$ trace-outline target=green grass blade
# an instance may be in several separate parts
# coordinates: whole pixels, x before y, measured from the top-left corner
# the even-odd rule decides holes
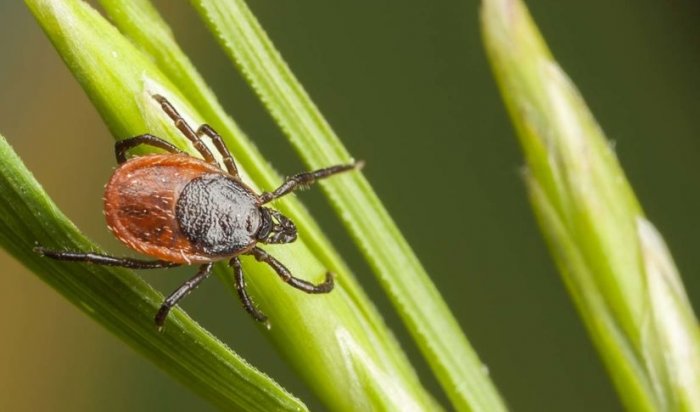
[[[270,269],[247,258],[243,258],[249,288],[259,307],[270,316],[272,327],[269,331],[262,329],[326,404],[334,410],[396,410],[408,407],[418,410],[440,410],[422,387],[401,350],[363,295],[354,292],[351,275],[339,269],[336,279],[337,287],[331,294],[310,296],[295,290],[282,283]],[[176,87],[187,82],[162,74],[151,59],[138,50],[98,14],[82,1],[72,0],[57,1],[31,0],[29,4],[55,46],[85,90],[117,139],[148,132],[167,139],[191,152],[189,145],[179,134],[151,97],[154,92],[166,96],[193,125],[203,123],[203,118],[189,99],[191,90]],[[297,243],[267,248],[296,275],[317,283],[323,278],[327,267],[342,267],[342,261],[327,265],[316,257],[302,237]],[[255,162],[245,152],[235,153],[241,165]],[[252,174],[242,166],[243,177],[247,180]],[[220,266],[218,271],[230,277],[230,271]],[[310,227],[300,227],[301,234],[309,233]]]
[[[478,358],[466,339],[457,322],[422,266],[364,177],[358,173],[345,179],[330,181],[323,184],[326,193],[368,260],[453,404],[458,410],[479,410],[490,411],[503,410],[504,406]],[[314,168],[352,161],[351,157],[276,50],[255,18],[242,0],[193,0],[194,4],[229,55],[243,73],[307,165]]]
[[[97,250],[56,207],[4,139],[0,135],[0,245],[79,308],[189,388],[222,409],[232,410],[261,411],[279,410],[292,411],[306,410],[305,406],[270,379],[249,365],[226,346],[204,330],[182,312],[174,313],[174,319],[163,333],[157,333],[152,317],[164,298],[131,271],[97,266],[69,264],[41,257],[31,250],[37,244],[74,250]]]
[[[563,278],[628,410],[677,411],[700,410],[700,335],[695,317],[672,259],[660,235],[646,219],[610,145],[576,89],[553,58],[523,3],[517,0],[484,0],[482,8],[482,26],[485,43],[495,76],[520,139],[528,166],[526,180],[535,212]]]

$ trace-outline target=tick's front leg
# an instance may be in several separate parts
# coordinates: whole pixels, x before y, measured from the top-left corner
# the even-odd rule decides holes
[[[298,189],[307,187],[319,180],[341,173],[357,169],[361,169],[364,165],[364,161],[358,161],[351,164],[333,166],[326,168],[308,172],[303,172],[290,177],[279,187],[272,192],[265,192],[260,195],[261,203],[264,204],[290,193]]]
[[[329,272],[326,273],[326,279],[321,284],[315,284],[293,276],[283,264],[263,250],[257,247],[254,247],[249,254],[253,255],[257,261],[266,263],[273,269],[284,282],[295,288],[310,294],[324,294],[332,291],[334,287],[334,280],[333,275]]]

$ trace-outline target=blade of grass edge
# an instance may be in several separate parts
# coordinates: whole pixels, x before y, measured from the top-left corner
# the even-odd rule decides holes
[[[322,183],[324,191],[368,261],[455,408],[462,410],[494,411],[505,410],[505,406],[482,364],[461,330],[458,323],[408,244],[365,178],[359,173],[346,178]],[[351,161],[351,157],[286,64],[243,0],[192,0],[193,4],[232,60],[246,78],[307,165],[313,169]]]

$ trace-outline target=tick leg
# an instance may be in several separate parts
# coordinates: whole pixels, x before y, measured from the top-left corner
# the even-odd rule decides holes
[[[359,161],[352,164],[338,165],[309,172],[303,172],[290,177],[279,187],[272,192],[265,192],[260,195],[261,203],[264,204],[290,193],[300,188],[305,188],[317,181],[317,180],[329,177],[333,175],[363,167],[365,162]]]
[[[334,282],[333,275],[329,272],[326,273],[326,278],[324,282],[316,285],[305,280],[294,277],[284,265],[266,252],[258,247],[254,247],[249,253],[255,257],[257,261],[267,263],[280,277],[285,282],[295,288],[311,294],[321,294],[330,292],[334,286]]]
[[[187,281],[181,286],[167,297],[163,304],[162,304],[155,317],[155,323],[159,330],[161,330],[170,311],[178,302],[189,294],[193,290],[204,280],[211,274],[211,269],[214,263],[208,263],[200,266],[200,267],[196,275]]]
[[[267,316],[257,309],[247,292],[243,271],[238,257],[235,257],[230,260],[229,264],[233,268],[236,290],[245,310],[258,322],[267,322]]]
[[[235,177],[239,176],[238,175],[238,171],[234,160],[230,152],[224,143],[221,137],[212,127],[207,124],[202,124],[198,129],[196,133],[199,136],[205,135],[211,138],[216,148],[223,158],[224,163],[229,174]]]
[[[158,137],[148,134],[141,135],[119,141],[115,143],[115,153],[117,161],[120,165],[127,160],[126,155],[128,150],[142,144],[151,146],[163,149],[171,153],[184,153],[180,149],[168,142]]]
[[[203,157],[210,164],[218,166],[218,165],[212,153],[174,107],[165,97],[156,94],[152,97],[159,102],[163,110],[174,122],[179,131],[192,142],[195,148]]]
[[[51,258],[56,260],[82,262],[100,265],[121,267],[135,269],[154,269],[175,267],[180,266],[180,264],[161,260],[149,261],[130,258],[123,258],[100,254],[52,250],[37,246],[33,250],[40,255]]]

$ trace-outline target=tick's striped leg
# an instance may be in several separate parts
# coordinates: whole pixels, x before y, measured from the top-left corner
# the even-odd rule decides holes
[[[264,204],[290,193],[298,189],[307,187],[319,180],[344,172],[362,168],[364,165],[364,161],[359,161],[352,164],[338,165],[309,172],[303,172],[290,177],[279,187],[272,192],[265,192],[260,195],[261,203]]]
[[[249,254],[253,255],[259,262],[263,262],[269,265],[280,277],[286,283],[293,287],[310,294],[321,294],[328,293],[334,288],[334,282],[333,275],[329,272],[326,273],[326,278],[324,282],[319,284],[314,284],[302,279],[292,276],[288,269],[280,262],[263,250],[257,247],[254,247]]]
[[[33,250],[40,255],[51,258],[56,260],[67,261],[81,262],[99,265],[121,267],[135,269],[154,269],[176,267],[181,265],[176,263],[158,260],[153,261],[149,261],[137,259],[116,257],[101,254],[66,251],[62,251],[47,249],[43,247],[37,246]]]
[[[145,134],[118,141],[115,144],[115,153],[117,161],[120,165],[127,160],[126,155],[128,150],[142,144],[163,149],[171,153],[184,153],[180,149],[168,142],[158,137],[149,134]]]
[[[223,158],[224,163],[229,174],[235,177],[238,177],[238,171],[234,160],[230,152],[224,143],[220,135],[210,126],[206,124],[204,124],[199,127],[197,131],[197,135],[200,136],[205,135],[211,138],[215,146]]]
[[[244,308],[256,321],[263,323],[267,321],[267,316],[257,309],[247,292],[243,271],[238,257],[233,257],[229,263],[233,270],[236,290]]]
[[[196,275],[190,279],[168,296],[160,308],[155,317],[155,323],[159,330],[161,330],[170,311],[178,302],[189,294],[193,290],[204,280],[211,274],[211,269],[214,263],[208,263],[200,266],[200,267]]]
[[[190,126],[189,126],[185,120],[177,111],[174,107],[165,97],[156,94],[156,95],[151,96],[160,103],[164,112],[174,121],[175,125],[182,134],[192,142],[196,150],[203,156],[204,160],[213,165],[219,166],[212,153]]]

